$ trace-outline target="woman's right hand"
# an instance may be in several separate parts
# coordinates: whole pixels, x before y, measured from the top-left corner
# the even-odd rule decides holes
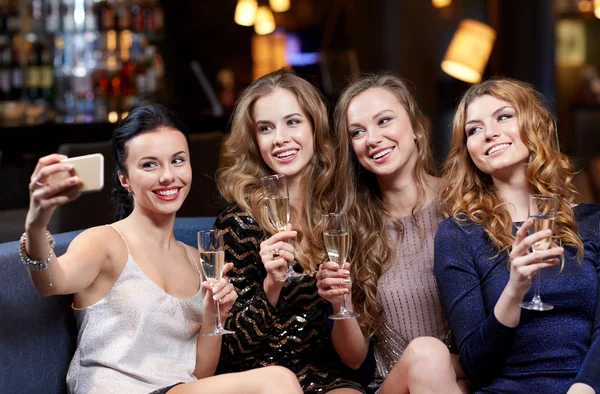
[[[77,198],[81,194],[76,191],[81,184],[81,180],[72,174],[73,165],[59,162],[68,157],[57,153],[40,158],[31,176],[29,185],[30,199],[30,203],[25,225],[26,229],[35,228],[46,228],[56,207],[67,203]],[[67,171],[67,177],[60,182],[52,185],[48,184],[49,176]]]
[[[530,252],[532,245],[545,238],[552,236],[552,231],[549,229],[527,235],[533,224],[533,220],[529,217],[518,230],[509,256],[510,262],[510,278],[507,287],[511,287],[511,289],[520,303],[531,287],[532,280],[536,272],[541,269],[551,267],[555,265],[560,261],[558,257],[565,251],[562,247],[553,247],[546,250],[541,250]]]
[[[295,257],[295,248],[287,241],[296,237],[297,232],[292,230],[291,224],[288,224],[286,230],[275,234],[260,244],[260,254],[261,260],[267,272],[267,279],[274,282],[286,283],[279,281],[286,275],[288,264],[293,264]]]

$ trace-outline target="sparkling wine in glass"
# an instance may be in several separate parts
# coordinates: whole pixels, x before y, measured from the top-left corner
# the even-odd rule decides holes
[[[285,230],[290,218],[290,208],[288,190],[284,175],[279,174],[262,177],[261,182],[267,217],[274,227],[280,232]],[[281,278],[277,280],[282,281],[297,278],[305,276],[305,274],[294,271],[292,265],[288,263],[287,273]]]
[[[350,234],[345,213],[331,213],[323,215],[324,224],[323,237],[326,250],[330,261],[338,264],[341,270],[347,261],[347,257],[350,249]],[[346,304],[346,297],[342,294],[342,304],[339,312],[329,316],[329,318],[335,320],[351,318],[355,318],[360,315],[347,309]]]
[[[198,232],[198,245],[201,261],[201,267],[204,278],[213,286],[222,278],[225,258],[223,247],[223,240],[221,231],[211,230],[202,230]],[[215,336],[234,333],[234,331],[227,330],[222,327],[220,315],[219,301],[215,299],[216,317],[216,324],[215,328],[212,332],[204,334],[206,336]]]
[[[552,230],[556,219],[556,214],[558,202],[556,196],[550,195],[534,194],[529,196],[529,215],[533,220],[532,234],[541,231],[549,229]],[[553,305],[542,302],[540,294],[541,280],[541,269],[536,273],[535,282],[535,290],[534,295],[531,301],[521,303],[520,306],[525,309],[539,311],[545,311],[553,309]],[[552,235],[534,243],[532,246],[533,251],[541,250],[545,250],[550,247],[552,240]]]

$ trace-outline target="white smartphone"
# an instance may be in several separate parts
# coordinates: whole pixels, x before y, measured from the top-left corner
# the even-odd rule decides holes
[[[63,163],[68,163],[73,165],[73,170],[68,172],[66,171],[51,175],[48,179],[48,184],[56,184],[71,176],[77,176],[81,179],[82,183],[81,187],[77,190],[80,192],[89,192],[98,191],[103,188],[104,180],[104,159],[103,155],[99,153],[68,158],[60,161]]]

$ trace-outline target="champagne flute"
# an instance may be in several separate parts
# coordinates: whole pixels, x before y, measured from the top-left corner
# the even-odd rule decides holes
[[[347,260],[347,256],[350,249],[350,234],[345,213],[331,213],[323,215],[324,225],[323,237],[326,250],[330,261],[338,264],[341,270]],[[346,297],[343,293],[341,306],[339,312],[329,316],[330,319],[337,320],[351,318],[355,318],[360,315],[349,310],[346,308]]]
[[[529,215],[533,220],[533,226],[529,233],[534,233],[548,229],[552,230],[555,221],[558,202],[556,196],[551,195],[533,194],[529,196]],[[553,309],[553,305],[542,302],[540,295],[541,277],[541,270],[537,271],[535,279],[535,291],[532,300],[527,302],[521,302],[520,306],[525,309],[539,311],[545,311]],[[536,242],[532,246],[532,250],[545,250],[549,248],[551,244],[552,236],[548,237]]]
[[[261,178],[261,182],[266,209],[267,216],[274,227],[280,232],[285,230],[290,218],[290,208],[288,191],[284,175],[280,174],[266,176]],[[305,274],[294,271],[292,265],[288,263],[287,273],[277,281],[284,281],[288,279],[303,277]],[[278,256],[277,252],[273,250],[273,257]]]
[[[204,278],[213,286],[222,278],[224,265],[223,237],[221,231],[211,230],[202,230],[198,232],[198,245],[201,261],[201,267]],[[215,328],[212,332],[204,334],[206,336],[215,336],[234,333],[234,331],[227,330],[222,327],[220,315],[219,300],[215,300],[216,316],[216,324]]]

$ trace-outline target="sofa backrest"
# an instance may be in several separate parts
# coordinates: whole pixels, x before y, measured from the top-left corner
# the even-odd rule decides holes
[[[26,269],[21,263],[19,253],[19,243],[15,242],[0,243],[0,393],[66,393],[66,374],[76,345],[77,335],[73,314],[71,308],[72,296],[41,296],[31,283]],[[175,219],[175,238],[187,244],[197,247],[197,230],[212,228],[215,217],[188,217]],[[55,249],[57,256],[63,254],[71,241],[81,230],[54,235],[56,243]]]

